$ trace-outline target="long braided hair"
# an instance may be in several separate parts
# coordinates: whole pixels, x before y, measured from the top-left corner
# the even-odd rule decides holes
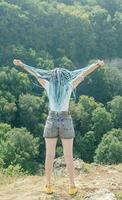
[[[68,70],[67,70],[63,68],[56,68],[51,71],[51,74],[49,82],[49,93],[50,91],[52,96],[54,100],[54,101],[58,108],[60,106],[63,99],[68,91],[69,87],[71,87],[70,81],[71,79],[71,75]]]

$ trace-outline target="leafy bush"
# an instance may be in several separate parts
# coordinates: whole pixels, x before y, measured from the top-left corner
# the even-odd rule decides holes
[[[109,112],[107,112],[105,108],[97,107],[92,113],[92,119],[91,119],[93,123],[94,123],[92,128],[95,133],[96,143],[96,144],[100,144],[98,143],[100,142],[103,135],[105,133],[110,130],[111,130],[111,129],[113,126],[111,115]]]
[[[98,163],[109,164],[117,164],[122,162],[122,129],[117,129],[113,128],[112,130],[106,133],[103,137],[101,142],[98,146],[98,147],[95,152],[94,161]]]
[[[122,117],[122,96],[117,95],[119,96],[114,96],[114,97],[111,101],[107,102],[107,107],[111,113],[112,118],[114,123],[114,127],[117,128],[122,128],[122,119],[121,121]]]
[[[3,125],[3,123],[0,127],[0,159],[1,157],[0,163],[1,167],[7,168],[12,165],[16,165],[19,164],[24,170],[32,173],[33,172],[38,168],[38,165],[35,159],[36,159],[36,157],[39,153],[39,138],[34,138],[32,134],[25,128],[16,128],[10,129],[9,125]],[[4,134],[4,138],[3,136]]]
[[[0,169],[3,168],[4,162],[2,158],[0,158]]]
[[[19,100],[19,104],[20,120],[20,124],[25,127],[27,127],[27,129],[34,133],[34,129],[35,131],[39,125],[40,124],[42,124],[39,122],[43,122],[44,114],[40,115],[40,113],[44,113],[45,111],[45,104],[44,99],[37,96],[31,95],[29,94],[23,95],[24,94],[20,95]]]
[[[93,161],[93,157],[96,146],[95,145],[95,133],[92,131],[88,131],[83,137],[81,136],[76,137],[76,141],[75,141],[77,144],[76,154],[86,162],[91,162]]]

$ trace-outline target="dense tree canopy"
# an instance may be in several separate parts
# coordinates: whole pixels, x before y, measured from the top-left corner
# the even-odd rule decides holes
[[[3,0],[0,4],[0,49],[1,47],[0,56],[0,63],[3,65],[10,64],[13,57],[18,57],[31,64],[38,63],[38,58],[45,59],[52,59],[53,63],[58,58],[65,56],[73,62],[75,66],[81,65],[88,62],[88,60],[100,57],[101,58],[112,58],[117,56],[122,57],[122,42],[120,36],[122,32],[122,13],[121,15],[122,7],[122,2],[119,0],[106,1],[96,0],[92,1],[90,0],[86,1],[74,0],[58,1],[26,0],[22,1],[14,0],[5,1]]]
[[[75,155],[87,162],[111,163],[118,163],[122,161],[121,155],[122,111],[122,75],[120,72],[121,64],[112,66],[107,64],[107,60],[109,61],[122,58],[122,0],[26,0],[2,0],[0,3],[0,168],[4,168],[14,171],[14,166],[16,165],[15,171],[21,169],[34,173],[40,164],[44,164],[44,140],[42,136],[46,119],[48,112],[48,100],[46,92],[42,86],[37,87],[37,81],[34,77],[18,67],[13,66],[13,58],[21,59],[26,64],[43,69],[52,69],[56,67],[63,67],[70,70],[81,68],[96,61],[96,59],[105,59],[106,63],[104,68],[97,69],[86,77],[82,83],[76,88],[76,102],[71,95],[69,109],[72,115],[76,136],[74,143],[74,151]],[[63,153],[60,140],[58,141],[57,150],[57,157]]]

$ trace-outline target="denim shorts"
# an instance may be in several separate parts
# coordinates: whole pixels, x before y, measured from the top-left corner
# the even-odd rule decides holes
[[[44,128],[43,137],[50,138],[54,138],[60,136],[58,137],[65,138],[74,138],[75,136],[75,132],[73,124],[73,121],[71,115],[69,111],[62,111],[58,112],[49,110],[48,116],[46,120],[45,126]]]

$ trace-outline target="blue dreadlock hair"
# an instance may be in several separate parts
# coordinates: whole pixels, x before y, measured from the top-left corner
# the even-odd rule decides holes
[[[50,91],[52,95],[55,103],[57,106],[58,108],[60,105],[62,100],[65,96],[65,95],[68,91],[69,87],[71,86],[69,82],[71,79],[71,75],[68,70],[67,70],[63,68],[56,68],[52,70],[51,69],[51,74],[49,82],[49,93]]]
[[[46,70],[37,68],[23,64],[24,65],[37,75],[37,76],[46,80],[49,81],[49,93],[50,95],[50,92],[53,97],[54,101],[58,107],[60,105],[62,100],[66,94],[68,90],[69,87],[72,87],[71,82],[72,81],[79,76],[81,76],[83,72],[87,70],[92,65],[89,65],[83,68],[74,70],[72,71],[69,70],[64,68],[55,68],[51,70]],[[76,101],[76,87],[73,91],[73,95]],[[33,84],[39,87],[41,87],[42,86],[35,84],[33,81]]]

